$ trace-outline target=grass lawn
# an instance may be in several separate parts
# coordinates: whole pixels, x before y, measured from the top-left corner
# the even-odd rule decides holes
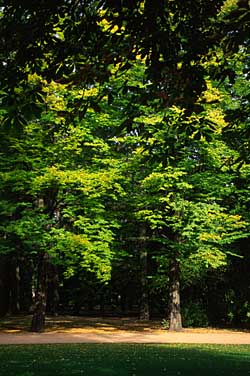
[[[0,376],[65,376],[72,375],[101,376],[162,376],[184,376],[188,375],[195,376],[223,376],[245,376],[250,375],[250,345],[184,345],[180,344],[168,345],[142,344],[60,344],[56,345],[0,345]]]

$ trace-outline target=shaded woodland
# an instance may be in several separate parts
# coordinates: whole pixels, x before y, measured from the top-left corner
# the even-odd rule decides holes
[[[33,314],[31,331],[43,331],[46,314],[133,316],[145,320],[161,318],[171,330],[181,330],[182,326],[250,326],[250,244],[249,240],[250,210],[249,188],[250,184],[249,63],[249,2],[232,0],[221,1],[119,0],[64,0],[28,2],[24,1],[3,1],[0,10],[1,65],[0,156],[0,316],[28,312]]]

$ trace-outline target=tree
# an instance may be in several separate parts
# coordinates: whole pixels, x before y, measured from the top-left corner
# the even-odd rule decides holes
[[[226,264],[226,254],[223,250],[225,245],[244,235],[244,224],[237,215],[232,215],[221,206],[221,200],[229,194],[232,178],[223,167],[224,161],[230,153],[226,146],[213,131],[213,124],[208,121],[208,113],[198,116],[194,114],[187,119],[184,110],[174,107],[162,116],[147,112],[147,116],[143,115],[134,119],[134,122],[144,122],[144,138],[134,136],[134,158],[131,154],[132,163],[136,160],[137,171],[135,180],[140,186],[139,190],[141,194],[136,203],[135,211],[137,220],[148,224],[151,229],[151,241],[158,242],[162,245],[161,252],[166,252],[159,257],[159,261],[167,258],[170,294],[170,329],[177,330],[181,328],[180,307],[180,271],[185,274],[184,270],[188,265],[189,273],[199,273],[205,268],[217,268]],[[210,137],[211,141],[207,142],[204,136]],[[217,133],[220,125],[217,119]]]
[[[2,164],[6,170],[2,172],[2,191],[5,198],[2,205],[8,208],[12,215],[11,222],[5,209],[5,224],[2,228],[4,235],[3,247],[10,247],[5,243],[10,242],[15,251],[14,241],[18,241],[28,257],[32,256],[37,266],[37,282],[35,312],[32,329],[38,331],[43,329],[46,301],[48,263],[62,264],[66,273],[70,275],[80,267],[96,273],[99,279],[108,280],[110,272],[111,246],[113,238],[113,230],[117,225],[115,220],[106,208],[109,204],[121,191],[117,182],[119,175],[115,165],[111,166],[111,159],[108,166],[100,167],[100,159],[107,156],[109,147],[98,136],[94,128],[95,124],[92,120],[93,112],[89,112],[84,122],[75,117],[76,124],[72,125],[67,116],[63,117],[58,114],[65,110],[70,112],[70,103],[78,95],[82,95],[79,90],[68,92],[59,84],[43,82],[43,91],[46,98],[46,106],[41,113],[41,117],[27,123],[23,128],[21,135],[6,138],[6,153],[2,159]],[[31,85],[35,79],[40,85],[40,78],[36,76],[30,76]],[[9,150],[15,151],[10,162],[9,156]]]

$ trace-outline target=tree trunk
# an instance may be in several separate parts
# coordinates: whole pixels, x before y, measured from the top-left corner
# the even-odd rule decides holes
[[[35,295],[35,304],[32,321],[31,328],[31,332],[40,332],[44,331],[45,321],[46,306],[47,284],[47,280],[48,258],[48,254],[45,253],[40,255],[38,266],[37,277],[37,287]]]
[[[20,269],[18,264],[16,260],[12,258],[10,265],[10,310],[11,314],[18,314],[20,311]]]
[[[33,264],[31,260],[27,260],[25,257],[21,259],[20,266],[20,308],[21,312],[29,312],[29,314],[32,310],[33,302],[33,296],[32,292],[33,286],[34,268]]]
[[[146,228],[144,224],[141,225],[140,233],[139,248],[140,270],[141,295],[140,300],[139,315],[139,319],[142,320],[149,320],[149,304],[148,289],[147,268],[147,262],[148,262],[147,258],[148,256],[146,248]]]
[[[179,280],[180,278],[179,263],[175,254],[174,258],[171,263],[170,268],[170,292],[169,296],[170,300],[169,301],[169,330],[172,331],[178,331],[182,330],[182,322],[180,304],[180,282]]]
[[[49,266],[49,279],[48,286],[47,301],[47,305],[46,309],[49,314],[53,315],[57,315],[59,300],[59,281],[58,270],[57,266],[50,263]]]
[[[9,307],[10,287],[9,289],[9,272],[7,263],[5,257],[1,257],[0,264],[0,317],[4,316],[8,313]]]

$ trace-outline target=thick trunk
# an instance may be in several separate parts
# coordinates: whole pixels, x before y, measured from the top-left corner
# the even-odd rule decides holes
[[[141,225],[140,235],[139,248],[140,270],[141,295],[140,300],[139,315],[139,319],[142,320],[149,320],[149,304],[148,289],[147,268],[148,257],[146,247],[146,229],[145,225]]]
[[[47,306],[46,308],[48,313],[52,315],[57,315],[59,300],[59,282],[58,269],[56,265],[50,264],[49,267],[49,281],[48,285],[47,302]]]
[[[180,278],[179,263],[177,259],[177,257],[174,257],[170,266],[170,286],[169,307],[169,330],[174,331],[178,331],[182,330],[182,322],[180,304],[180,284],[179,280]]]
[[[35,303],[32,321],[31,328],[31,332],[40,332],[44,331],[45,321],[46,306],[47,284],[47,276],[48,260],[48,256],[46,253],[40,255],[40,259],[38,264],[37,279],[37,287],[35,295]]]
[[[8,312],[9,308],[9,304],[10,290],[8,281],[9,279],[9,275],[6,261],[3,257],[0,261],[0,315],[1,317],[5,316]]]
[[[105,315],[105,296],[103,292],[102,291],[100,298],[100,315],[103,316]]]
[[[16,260],[14,258],[11,262],[10,269],[10,311],[12,314],[16,314],[20,312],[20,269],[18,264]]]
[[[33,301],[33,293],[32,295],[33,288],[33,284],[34,268],[32,262],[24,258],[21,260],[20,267],[20,308],[21,312],[30,312],[32,311]]]

